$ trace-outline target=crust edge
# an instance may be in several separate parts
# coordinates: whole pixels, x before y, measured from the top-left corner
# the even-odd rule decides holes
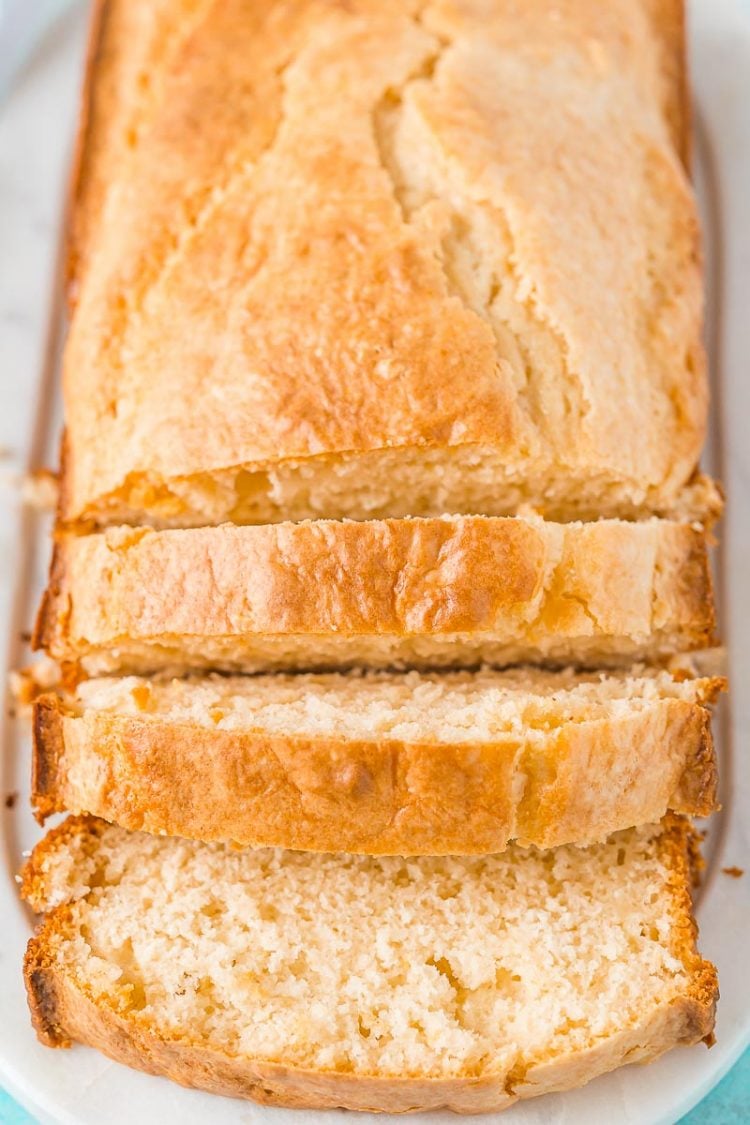
[[[404,1076],[388,1077],[327,1073],[253,1059],[242,1060],[184,1042],[164,1041],[148,1026],[136,1026],[114,1010],[95,1003],[78,985],[66,979],[53,957],[56,935],[64,935],[68,906],[58,906],[49,913],[29,945],[26,960],[26,978],[33,1021],[41,1041],[52,1046],[66,1046],[72,1039],[84,1041],[119,1062],[168,1077],[179,1083],[270,1104],[314,1108],[340,1108],[403,1113],[447,1107],[462,1114],[504,1109],[518,1099],[572,1088],[627,1062],[647,1062],[674,1046],[711,1041],[717,992],[715,967],[701,958],[695,947],[695,928],[686,881],[691,867],[694,833],[683,817],[667,817],[660,842],[670,863],[675,931],[674,948],[690,978],[684,994],[657,1008],[641,1026],[621,1033],[579,1055],[483,1076],[432,1079]],[[38,885],[43,878],[39,861],[60,842],[77,835],[92,846],[105,826],[94,818],[83,817],[67,820],[38,846],[27,866],[27,880]]]
[[[361,854],[478,854],[503,851],[511,838],[541,847],[593,842],[612,832],[657,819],[668,810],[703,816],[717,809],[716,764],[709,714],[704,704],[723,682],[707,680],[702,701],[662,699],[646,712],[625,719],[601,718],[551,732],[543,747],[531,747],[513,732],[490,743],[462,744],[353,739],[338,736],[284,735],[210,729],[194,724],[87,710],[75,714],[57,695],[40,696],[34,707],[32,804],[39,820],[68,809],[101,817],[126,829],[250,847],[281,847],[317,852],[344,850]],[[581,788],[581,769],[598,760],[597,785],[604,785],[610,757],[602,749],[614,737],[618,754],[633,752],[632,769],[645,768],[641,744],[658,738],[662,758],[648,766],[648,780],[630,798],[617,786],[605,788],[595,809]],[[523,798],[514,795],[517,770],[527,777]],[[434,815],[424,816],[423,805],[433,807],[440,793]],[[258,797],[271,789],[273,800]]]

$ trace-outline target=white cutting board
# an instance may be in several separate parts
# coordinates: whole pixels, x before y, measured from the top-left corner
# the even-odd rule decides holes
[[[709,866],[698,904],[702,952],[718,964],[721,989],[715,1048],[679,1049],[648,1067],[627,1067],[578,1091],[536,1099],[506,1111],[502,1125],[670,1125],[697,1103],[732,1065],[750,1040],[750,584],[750,417],[750,6],[737,0],[694,0],[691,12],[692,76],[696,99],[696,170],[707,231],[710,297],[709,338],[714,381],[713,439],[707,466],[726,482],[730,499],[718,563],[723,633],[730,643],[731,701],[718,712],[724,812],[711,820],[707,849]],[[59,332],[55,278],[63,189],[75,122],[86,22],[80,5],[55,28],[0,109],[0,639],[10,635],[9,663],[24,659],[17,635],[29,626],[47,565],[47,521],[21,509],[14,486],[27,461],[54,463],[58,414],[56,356]],[[209,1118],[214,1125],[342,1125],[340,1112],[286,1111],[202,1094],[120,1067],[85,1047],[56,1052],[40,1047],[31,1031],[21,979],[21,960],[32,922],[18,899],[14,876],[25,850],[41,835],[28,812],[28,740],[22,724],[6,721],[3,729],[0,787],[2,865],[0,869],[0,1082],[43,1123],[74,1125],[202,1125]],[[721,871],[730,865],[749,869],[746,876],[735,880]],[[19,793],[13,809],[5,808],[5,794]]]

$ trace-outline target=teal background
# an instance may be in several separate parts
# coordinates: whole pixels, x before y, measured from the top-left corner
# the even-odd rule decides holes
[[[747,1125],[750,1121],[750,1049],[748,1049],[734,1067],[706,1098],[693,1110],[679,1121],[679,1125]],[[18,1105],[11,1097],[0,1090],[0,1125],[36,1125],[35,1119]],[[356,1115],[352,1114],[347,1117],[342,1116],[342,1121],[347,1120],[356,1125]]]

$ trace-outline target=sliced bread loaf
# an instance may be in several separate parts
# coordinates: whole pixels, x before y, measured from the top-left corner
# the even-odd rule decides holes
[[[40,614],[35,642],[63,661],[81,661],[89,673],[207,667],[225,671],[318,670],[363,664],[376,667],[505,665],[520,662],[627,666],[634,660],[657,660],[677,651],[705,646],[712,633],[713,611],[704,532],[686,524],[665,520],[555,524],[536,518],[448,517],[357,522],[318,521],[293,524],[158,531],[124,528],[83,537],[63,536],[56,545],[49,586]]]
[[[705,816],[716,808],[716,772],[707,705],[721,685],[721,680],[675,680],[667,671],[588,676],[527,670],[444,674],[392,673],[238,677],[209,676],[179,680],[131,678],[85,680],[68,701],[49,694],[36,702],[34,720],[33,801],[40,818],[57,811],[88,812],[131,829],[244,845],[383,854],[463,854],[501,851],[512,838],[542,846],[601,839],[618,829],[657,820],[669,809]]]
[[[24,895],[35,909],[49,912],[28,947],[26,973],[32,1015],[41,1041],[57,1047],[78,1039],[129,1065],[219,1093],[288,1105],[400,1111],[447,1107],[464,1112],[501,1109],[519,1099],[576,1086],[625,1062],[646,1062],[673,1046],[710,1037],[717,990],[714,968],[697,955],[690,901],[690,829],[680,819],[615,835],[604,844],[542,852],[514,847],[499,856],[404,859],[309,854],[275,850],[245,851],[135,833],[85,818],[68,820],[36,848],[24,874]]]

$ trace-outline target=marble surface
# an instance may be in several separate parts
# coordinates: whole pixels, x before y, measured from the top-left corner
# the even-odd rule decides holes
[[[687,1115],[680,1120],[679,1125],[746,1125],[750,1117],[750,1049],[711,1094]],[[0,1091],[0,1125],[36,1125],[35,1119],[7,1095]],[[357,1125],[354,1119],[351,1125]]]
[[[60,217],[59,213],[70,142],[68,126],[80,67],[82,5],[57,24],[18,79],[13,102],[23,101],[23,112],[8,115],[0,105],[0,504],[0,620],[6,620],[14,583],[15,527],[19,501],[19,482],[25,469],[34,408],[34,389],[44,358]],[[682,1121],[688,1125],[729,1125],[750,1120],[750,1050],[709,1096]],[[710,40],[710,26],[701,43],[723,75],[703,94],[737,131],[740,127],[731,105],[738,92],[731,79],[741,44]],[[750,662],[737,645],[739,622],[750,622],[744,573],[750,568],[750,535],[736,523],[734,576],[728,576],[742,598],[729,624],[737,656],[734,684],[750,682]],[[724,455],[724,476],[731,479],[735,504],[750,496],[750,448],[741,427],[734,427]],[[729,275],[750,277],[750,245],[747,238],[730,242],[724,267]],[[721,408],[730,417],[749,418],[750,396],[744,383],[730,386]],[[737,370],[744,370],[750,343],[748,327],[733,334],[723,361]],[[35,1120],[0,1090],[0,1124],[24,1125]],[[750,185],[750,135],[739,131],[724,140],[744,163],[743,174]],[[737,704],[744,729],[750,728],[750,692],[739,692]]]

